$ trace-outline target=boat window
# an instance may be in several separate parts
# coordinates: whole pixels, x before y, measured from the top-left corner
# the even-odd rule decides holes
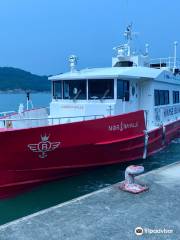
[[[129,81],[123,80],[118,79],[117,82],[117,98],[120,99],[127,101],[129,101]]]
[[[173,91],[173,101],[174,105],[175,103],[179,103],[179,91]]]
[[[160,99],[159,94],[159,90],[154,90],[154,94],[155,106],[161,105],[160,104]]]
[[[169,91],[167,90],[154,90],[154,96],[155,106],[162,105],[168,105],[169,103]]]
[[[160,105],[165,105],[165,94],[163,93],[166,93],[162,90],[159,91],[160,101]]]
[[[63,98],[66,99],[75,99],[73,100],[80,99],[86,99],[86,80],[66,80],[68,81],[64,81],[63,88]]]
[[[165,99],[165,105],[169,104],[169,91],[167,90],[164,91]]]
[[[95,99],[93,100],[100,99],[113,99],[114,97],[114,79],[92,79],[88,81],[89,99]]]
[[[56,99],[62,99],[62,81],[54,81],[53,84],[53,98]]]

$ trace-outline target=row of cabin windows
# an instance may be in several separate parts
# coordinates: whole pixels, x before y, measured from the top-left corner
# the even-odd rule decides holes
[[[86,80],[74,80],[58,81],[54,81],[53,84],[53,97],[56,99],[74,99],[74,100],[78,99],[83,100],[87,99],[87,87],[88,89],[88,99],[94,100],[99,99],[114,99],[114,79],[91,79],[93,80],[88,80],[88,85]],[[122,99],[126,101],[129,101],[129,81],[121,80],[117,80],[117,97],[118,99]]]
[[[169,91],[167,90],[154,90],[154,96],[155,102],[155,106],[164,105],[170,104],[169,103]],[[179,91],[173,91],[173,104],[179,103],[180,101],[179,95]]]

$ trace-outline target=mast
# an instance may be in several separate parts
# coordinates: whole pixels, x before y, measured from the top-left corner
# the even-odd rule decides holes
[[[131,43],[133,39],[133,36],[135,36],[139,33],[135,32],[133,32],[132,28],[132,24],[133,23],[129,24],[124,32],[123,36],[125,37],[126,43],[113,48],[113,49],[117,51],[117,57],[123,57],[121,56],[126,57],[124,56],[129,57],[132,55],[131,52]]]
[[[31,105],[31,109],[33,109],[33,105],[32,101],[30,97],[30,91],[27,91],[26,94],[26,109],[29,110],[29,105]]]
[[[126,45],[127,47],[127,56],[130,56],[131,54],[131,44],[133,32],[132,31],[132,22],[131,24],[127,26],[126,31],[124,33],[125,38],[127,41]]]
[[[177,67],[177,48],[178,42],[176,41],[174,41],[174,61],[173,72],[175,72],[175,70]]]

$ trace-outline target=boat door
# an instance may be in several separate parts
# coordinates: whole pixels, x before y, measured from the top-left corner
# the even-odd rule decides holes
[[[140,82],[139,83],[139,101],[137,102],[139,102],[138,106],[139,104],[139,109],[142,110],[149,110],[150,108],[151,102],[152,102],[151,85],[149,81],[143,80]]]

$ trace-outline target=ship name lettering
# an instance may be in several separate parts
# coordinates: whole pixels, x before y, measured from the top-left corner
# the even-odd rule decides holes
[[[177,106],[176,106],[164,109],[164,117],[166,117],[171,116],[175,114],[180,113],[180,105],[179,105]]]
[[[128,123],[120,122],[122,123],[111,125],[109,125],[108,128],[109,131],[123,131],[128,129],[137,128],[138,126],[138,122]]]
[[[62,106],[61,107],[61,108],[68,109],[75,109],[82,110],[85,108],[81,105],[77,105],[77,106],[75,105],[71,106],[73,105],[64,105]]]

